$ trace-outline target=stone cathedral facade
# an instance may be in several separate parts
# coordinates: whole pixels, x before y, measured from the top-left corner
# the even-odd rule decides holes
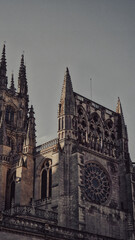
[[[14,84],[14,77],[12,73],[10,88],[7,86],[8,82],[6,66],[5,46],[4,44],[0,65],[0,240],[9,240],[13,239],[30,240],[46,239],[51,240],[55,239],[88,240],[135,240],[135,169],[130,157],[128,149],[128,136],[121,105],[120,99],[118,99],[117,107],[115,112],[88,99],[73,91],[71,79],[68,68],[66,71],[58,111],[58,134],[57,138],[36,147],[35,120],[33,106],[29,107],[29,99],[26,74],[26,67],[24,63],[24,56],[22,55],[18,79],[18,89],[16,90]]]

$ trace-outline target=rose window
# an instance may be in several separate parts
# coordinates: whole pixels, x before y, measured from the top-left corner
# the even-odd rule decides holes
[[[87,199],[91,201],[91,202],[98,203],[104,203],[108,199],[110,192],[110,184],[108,175],[106,173],[98,164],[94,163],[87,163],[85,166],[85,191]]]

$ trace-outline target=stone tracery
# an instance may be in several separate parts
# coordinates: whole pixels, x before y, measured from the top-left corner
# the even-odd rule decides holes
[[[78,109],[78,139],[79,143],[85,144],[87,139],[87,123],[84,109],[80,106]]]
[[[72,124],[73,132],[74,137],[77,138],[79,143],[99,152],[104,153],[104,154],[115,158],[118,156],[119,152],[118,140],[117,129],[114,123],[111,118],[111,117],[106,120],[102,121],[101,117],[99,115],[96,111],[90,114],[90,110],[88,114],[86,114],[85,109],[80,105],[79,104],[77,112],[77,116],[74,116],[72,120]]]
[[[97,163],[90,162],[85,165],[85,190],[86,198],[91,201],[95,203],[102,203],[106,202],[109,196],[110,192],[110,185],[109,178],[107,174]]]
[[[101,150],[102,146],[103,135],[102,126],[101,120],[98,114],[96,112],[92,114],[91,114],[90,118],[89,127],[89,132],[88,137],[91,148],[96,150],[99,151]]]
[[[104,153],[110,155],[114,157],[116,154],[115,147],[116,149],[116,129],[115,129],[113,121],[110,119],[108,119],[105,123],[104,138]]]

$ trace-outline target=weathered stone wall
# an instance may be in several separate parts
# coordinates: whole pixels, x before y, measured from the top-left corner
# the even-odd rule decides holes
[[[9,167],[6,163],[6,162],[3,164],[4,163],[0,163],[0,211],[2,211],[5,207],[5,203],[6,195],[5,197],[6,192],[7,176],[7,172]]]
[[[24,234],[18,234],[20,233],[16,234],[18,233],[8,232],[9,231],[5,232],[0,232],[0,239],[3,240],[19,240],[17,239],[26,240],[39,240],[44,238],[42,237],[36,236],[32,236],[32,234],[28,235],[28,236]]]

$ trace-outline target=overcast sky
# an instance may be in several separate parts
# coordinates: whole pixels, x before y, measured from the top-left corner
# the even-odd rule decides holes
[[[16,86],[17,88],[17,81],[21,55],[25,51],[25,61],[27,69],[27,75],[30,99],[30,104],[34,105],[36,119],[37,139],[38,143],[57,137],[57,114],[65,70],[68,66],[71,75],[74,91],[79,93],[85,97],[90,98],[90,78],[92,78],[92,92],[93,100],[115,111],[118,97],[120,97],[127,126],[129,135],[129,144],[132,160],[135,161],[135,125],[134,121],[135,117],[135,0],[0,0],[0,48],[2,52],[3,42],[6,41],[7,63],[9,82],[12,70],[14,71]]]

